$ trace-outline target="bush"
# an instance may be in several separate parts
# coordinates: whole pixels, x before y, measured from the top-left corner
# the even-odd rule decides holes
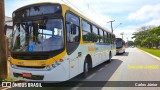
[[[0,76],[0,82],[1,84],[3,80]]]

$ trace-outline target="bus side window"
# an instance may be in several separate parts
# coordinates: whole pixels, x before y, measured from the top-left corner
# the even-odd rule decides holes
[[[67,33],[66,31],[67,36],[66,34],[67,38],[67,52],[69,55],[73,53],[77,48],[79,46],[80,36],[80,22],[79,17],[71,13],[67,13],[66,16],[66,29]]]
[[[103,30],[101,29],[99,29],[99,34],[100,38],[99,39],[100,43],[104,43],[104,41]]]
[[[111,38],[110,34],[108,34],[109,42],[110,45],[111,43]]]
[[[104,31],[104,43],[107,43],[107,35],[106,37],[107,33],[107,32]]]
[[[106,41],[109,45],[109,33],[107,31],[106,36],[107,39]]]
[[[99,42],[99,31],[97,27],[93,25],[92,26],[92,41],[95,42]]]

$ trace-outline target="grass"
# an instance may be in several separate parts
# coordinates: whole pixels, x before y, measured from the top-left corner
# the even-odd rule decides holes
[[[8,77],[5,79],[1,79],[0,77],[0,84],[2,81],[7,82],[7,81],[12,82],[16,81],[16,79]]]
[[[150,49],[142,47],[136,47],[151,54],[160,58],[160,49]]]

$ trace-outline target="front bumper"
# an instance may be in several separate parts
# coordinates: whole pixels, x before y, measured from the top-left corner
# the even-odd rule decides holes
[[[124,53],[124,50],[116,50],[116,53],[119,54],[120,52],[120,54]]]
[[[66,71],[62,65],[61,65],[57,66],[58,67],[51,69],[53,70],[48,71],[42,70],[34,70],[34,69],[32,70],[28,69],[14,68],[10,67],[10,75],[11,77],[19,80],[30,81],[40,81],[44,82],[42,81],[47,82],[47,81],[52,82],[60,82],[65,81],[69,79],[69,75],[68,71]],[[32,74],[32,78],[27,78],[22,76],[22,73],[30,73]]]

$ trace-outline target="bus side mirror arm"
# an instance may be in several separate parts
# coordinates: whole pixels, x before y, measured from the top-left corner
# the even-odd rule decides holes
[[[4,33],[6,36],[7,30],[8,24],[7,26],[7,23],[4,27]]]
[[[4,27],[4,32],[5,36],[7,33],[7,29],[9,29],[13,30],[13,26],[10,26],[6,24]]]

